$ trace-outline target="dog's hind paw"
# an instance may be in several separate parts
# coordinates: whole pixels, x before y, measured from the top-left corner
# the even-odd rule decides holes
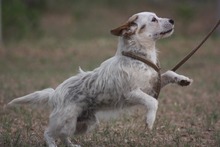
[[[74,144],[68,144],[67,147],[82,147],[80,145]]]
[[[82,146],[78,145],[75,144],[71,147],[80,147]]]

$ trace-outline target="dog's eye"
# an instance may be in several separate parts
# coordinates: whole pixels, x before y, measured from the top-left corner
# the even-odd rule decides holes
[[[158,21],[154,16],[151,21],[153,22],[157,22]]]

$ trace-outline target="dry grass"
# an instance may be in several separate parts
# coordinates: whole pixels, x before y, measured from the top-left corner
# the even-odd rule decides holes
[[[106,36],[109,32],[110,28],[114,27],[126,20],[132,14],[141,11],[154,11],[161,16],[168,16],[176,19],[176,32],[177,36],[159,42],[158,47],[160,51],[159,55],[162,67],[164,71],[171,68],[202,39],[197,36],[189,36],[192,38],[182,38],[178,33],[182,31],[180,19],[178,22],[179,15],[169,13],[172,5],[168,9],[164,9],[165,3],[158,6],[149,4],[145,1],[140,0],[139,3],[131,1],[125,6],[117,1],[116,6],[108,5],[92,5],[88,8],[84,6],[83,0],[81,5],[70,5],[53,14],[49,11],[42,19],[41,25],[44,33],[42,38],[24,40],[18,42],[7,44],[6,50],[0,49],[0,147],[39,147],[46,146],[43,137],[43,132],[47,124],[49,114],[48,110],[33,110],[29,107],[15,108],[10,110],[5,108],[6,104],[14,98],[45,88],[50,87],[54,88],[63,81],[77,72],[79,66],[86,70],[91,70],[98,66],[104,60],[114,55],[116,49],[117,41],[115,37]],[[72,138],[73,141],[80,144],[84,147],[89,146],[111,147],[162,146],[178,146],[183,147],[194,146],[199,147],[216,146],[220,146],[220,99],[219,56],[220,38],[212,38],[204,45],[202,49],[179,70],[176,72],[189,76],[195,81],[190,87],[180,87],[171,85],[163,89],[159,98],[159,110],[154,128],[151,132],[145,128],[144,120],[145,112],[140,108],[134,108],[132,113],[127,111],[120,116],[117,120],[112,120],[107,122],[102,121],[99,127],[92,132],[85,135]],[[197,11],[196,19],[189,23],[190,34],[197,33],[210,27],[210,23],[215,21],[213,17],[211,22],[206,20],[210,16],[202,17],[204,12],[213,11],[212,7],[205,5]],[[63,145],[58,141],[59,147]]]
[[[145,128],[144,119],[144,111],[140,108],[136,109],[128,116],[125,112],[119,119],[106,122],[102,122],[99,128],[92,132],[82,136],[75,137],[73,141],[79,143],[83,146],[175,146],[220,146],[220,103],[219,94],[220,82],[219,75],[220,71],[219,64],[219,58],[220,54],[219,49],[220,43],[218,38],[213,38],[207,42],[203,48],[188,62],[181,68],[178,72],[189,76],[194,79],[193,85],[185,88],[173,85],[169,86],[162,90],[159,100],[159,108],[156,123],[153,131],[151,132]],[[48,87],[55,87],[64,80],[76,72],[79,65],[84,69],[92,69],[97,66],[105,59],[115,54],[116,39],[103,38],[101,39],[96,39],[84,42],[70,40],[56,46],[50,46],[47,41],[39,43],[33,42],[22,42],[15,46],[11,45],[6,53],[1,56],[0,81],[0,146],[45,146],[43,135],[44,128],[46,127],[48,118],[48,111],[42,110],[32,110],[27,107],[19,108],[15,108],[11,110],[6,109],[5,105],[14,98],[31,92],[40,89]],[[161,41],[159,45],[161,63],[164,70],[169,69],[189,51],[197,43],[191,39],[177,38]],[[200,38],[194,38],[193,40],[200,40]]]

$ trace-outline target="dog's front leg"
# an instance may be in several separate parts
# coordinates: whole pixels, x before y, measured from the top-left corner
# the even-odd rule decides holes
[[[161,77],[161,87],[163,87],[170,83],[174,83],[179,85],[182,86],[186,86],[190,85],[193,81],[194,80],[190,79],[189,78],[182,75],[180,75],[172,71],[168,71],[164,73],[163,73]]]
[[[146,106],[147,112],[146,118],[146,122],[148,126],[149,129],[152,130],[153,126],[156,116],[156,114],[158,106],[158,101],[156,99],[149,95],[145,93],[141,90],[139,89],[135,89],[137,90],[134,90],[130,92],[129,93],[126,97],[127,97],[127,101],[130,103],[135,105],[140,104]]]

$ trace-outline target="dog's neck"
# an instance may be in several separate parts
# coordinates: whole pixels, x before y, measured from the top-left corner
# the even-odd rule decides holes
[[[117,50],[116,55],[121,55],[122,50],[123,51],[128,52],[132,52],[136,55],[149,60],[155,64],[157,64],[157,51],[155,47],[155,42],[151,41],[144,41],[144,43],[141,43],[133,39],[128,39],[123,37],[119,37],[118,47]]]

